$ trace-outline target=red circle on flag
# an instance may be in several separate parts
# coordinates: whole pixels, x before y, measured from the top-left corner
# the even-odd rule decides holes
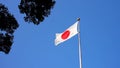
[[[64,40],[68,38],[70,34],[70,31],[68,30],[66,30],[61,36],[62,39]]]

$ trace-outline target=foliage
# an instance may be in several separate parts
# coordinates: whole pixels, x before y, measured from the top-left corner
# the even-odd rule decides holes
[[[52,9],[55,3],[55,1],[51,0],[21,0],[20,5],[18,6],[20,10],[20,13],[27,15],[24,17],[24,20],[27,22],[32,22],[37,25],[44,20],[45,17],[49,17],[47,16],[51,14],[50,13],[51,7]]]
[[[6,7],[2,4],[0,4],[0,51],[2,51],[7,54],[8,54],[11,48],[11,44],[12,46],[14,36],[13,35],[14,31],[19,27],[19,25],[13,15],[11,15]]]
[[[47,18],[49,14],[50,16],[51,11],[50,11],[53,7],[55,3],[55,1],[53,0],[21,0],[20,4],[18,6],[19,9],[21,14],[25,14],[24,19],[26,22],[31,22],[35,24],[36,25],[37,25],[45,19],[46,16]],[[4,53],[8,54],[10,50],[13,43],[13,41],[14,35],[13,35],[15,30],[19,27],[19,24],[18,23],[12,14],[10,14],[7,8],[8,7],[6,7],[2,4],[0,2],[0,51],[4,52]]]

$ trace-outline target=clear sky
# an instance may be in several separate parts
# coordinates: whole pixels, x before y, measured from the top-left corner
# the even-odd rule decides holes
[[[79,17],[81,18],[80,25],[80,31],[82,51],[82,60],[83,68],[120,68],[120,0],[56,0],[56,3],[53,10],[52,9],[51,15],[44,20],[41,24],[37,26],[31,23],[30,24],[23,21],[23,15],[19,13],[18,4],[19,4],[19,0],[0,0],[0,4],[1,3],[5,4],[8,7],[10,12],[16,17],[18,22],[19,22],[20,26],[15,32],[14,35],[15,35],[14,42],[12,46],[12,48],[9,54],[7,55],[1,52],[0,53],[0,68],[79,68],[78,45],[78,40],[77,35],[56,47],[54,44],[55,34],[55,33],[59,33],[62,32],[76,22],[76,18]]]

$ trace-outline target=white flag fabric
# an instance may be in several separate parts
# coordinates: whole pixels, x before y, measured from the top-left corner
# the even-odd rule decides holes
[[[75,23],[67,29],[62,33],[56,33],[55,44],[56,46],[61,43],[69,39],[74,36],[78,33],[78,29],[77,31],[78,27],[78,22],[80,21],[78,21]]]

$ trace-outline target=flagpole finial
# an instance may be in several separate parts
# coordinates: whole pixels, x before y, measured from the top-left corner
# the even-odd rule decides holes
[[[80,18],[77,18],[77,21],[80,21]]]

